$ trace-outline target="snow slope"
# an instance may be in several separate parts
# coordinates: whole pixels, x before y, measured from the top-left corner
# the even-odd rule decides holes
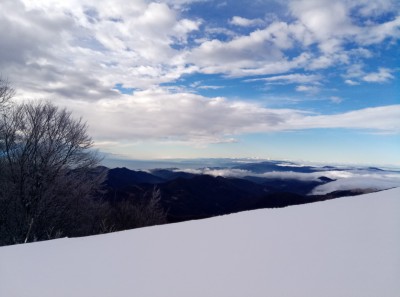
[[[400,188],[376,193],[280,209],[269,209],[252,211],[209,219],[147,228],[77,239],[64,239],[0,248],[0,296],[11,297],[35,296],[40,297],[68,296],[97,297],[107,296],[118,297],[126,296],[155,297],[161,296],[174,297],[244,296],[327,297],[383,297],[400,296]]]

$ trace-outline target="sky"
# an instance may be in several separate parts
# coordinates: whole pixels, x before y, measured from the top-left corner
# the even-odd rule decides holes
[[[400,165],[400,46],[400,2],[396,0],[288,0],[284,1],[260,0],[247,1],[221,0],[171,0],[159,1],[137,0],[132,1],[118,0],[106,1],[84,0],[0,0],[0,71],[17,89],[16,102],[45,99],[67,108],[86,121],[97,148],[111,158],[134,159],[195,158],[262,158],[353,163]]]

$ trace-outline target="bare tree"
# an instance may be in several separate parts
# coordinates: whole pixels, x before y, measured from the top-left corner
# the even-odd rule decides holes
[[[0,75],[0,112],[2,112],[7,105],[11,99],[15,94],[15,90],[10,84],[7,79],[3,79]]]
[[[76,226],[83,226],[81,219],[85,217],[83,206],[100,185],[104,177],[103,173],[94,171],[100,160],[96,152],[92,150],[93,140],[87,135],[87,127],[85,123],[72,117],[71,113],[65,109],[61,109],[48,102],[39,102],[12,106],[7,112],[2,115],[0,134],[0,200],[1,206],[0,221],[1,235],[8,239],[8,243],[28,242],[56,236]],[[4,92],[6,101],[10,93]]]
[[[132,194],[120,201],[115,202],[111,204],[107,202],[103,203],[102,218],[99,233],[106,233],[110,232],[130,229],[163,224],[167,223],[167,212],[163,207],[161,203],[161,191],[155,187],[150,191],[144,192],[138,195],[134,195]]]
[[[7,107],[9,107],[9,104],[12,98],[15,94],[15,90],[11,87],[9,82],[7,81],[9,80],[3,79],[0,75],[0,135],[4,133],[3,132],[5,124],[5,120],[7,117],[6,113],[7,111]],[[4,140],[1,136],[0,139],[0,149],[1,151],[4,147]]]

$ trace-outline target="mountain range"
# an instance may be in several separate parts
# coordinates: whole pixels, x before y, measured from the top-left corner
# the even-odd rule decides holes
[[[314,188],[336,180],[323,175],[326,171],[343,170],[330,167],[299,166],[292,163],[284,163],[276,161],[264,161],[266,162],[239,164],[228,169],[230,170],[238,170],[242,173],[242,177],[212,175],[204,173],[227,169],[219,167],[209,168],[202,168],[193,172],[181,170],[177,168],[161,169],[155,169],[144,171],[121,168],[107,169],[107,177],[104,186],[106,191],[105,200],[115,203],[130,200],[141,199],[156,188],[160,193],[160,202],[167,215],[168,222],[176,222],[209,217],[254,209],[283,207],[320,201],[345,196],[361,194],[372,190],[356,189],[336,191],[322,195],[309,195]],[[266,172],[283,173],[314,174],[316,177],[312,179],[300,179],[269,176],[263,176]]]

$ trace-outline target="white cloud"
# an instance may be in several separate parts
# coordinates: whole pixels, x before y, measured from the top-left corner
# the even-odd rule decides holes
[[[205,30],[204,31],[206,35],[203,38],[197,39],[197,43],[200,44],[203,42],[207,41],[212,40],[214,36],[223,35],[227,36],[229,38],[237,37],[238,35],[235,31],[228,29],[224,27],[211,27],[206,24]]]
[[[343,76],[346,78],[358,78],[362,77],[365,73],[363,69],[364,65],[360,64],[353,64],[348,67],[345,75]]]
[[[136,1],[128,5],[125,1],[117,0],[111,3],[88,0],[82,1],[38,1],[34,0],[21,3],[17,1],[2,1],[0,16],[0,27],[9,32],[0,45],[0,67],[16,83],[16,87],[34,95],[44,91],[49,94],[91,99],[99,99],[110,96],[110,90],[119,82],[128,87],[145,88],[154,85],[175,80],[184,74],[194,71],[194,66],[185,64],[184,52],[174,49],[174,45],[186,46],[188,34],[199,29],[201,21],[180,18],[179,14],[164,3],[146,3],[146,1]],[[48,88],[52,83],[59,86],[53,88]],[[95,88],[98,95],[93,94]]]
[[[264,43],[266,39],[266,33],[261,31],[257,31],[248,36],[244,36],[236,38],[228,42],[224,42],[216,39],[202,43],[199,47],[193,50],[189,57],[189,60],[201,67],[202,71],[208,73],[237,73],[244,68],[256,68],[263,62],[272,62],[280,59],[282,55],[279,49],[275,46],[265,47]]]
[[[399,6],[399,4],[397,0],[377,0],[373,1],[367,0],[359,0],[355,1],[351,1],[350,4],[354,7],[358,8],[359,12],[362,16],[369,17],[376,17],[386,13],[389,13],[395,11]]]
[[[313,35],[314,40],[318,42],[321,50],[326,53],[332,53],[340,49],[341,39],[343,36],[356,33],[357,29],[352,24],[348,14],[348,10],[344,1],[329,1],[325,0],[321,1],[312,0],[291,1],[289,5],[293,15],[296,16],[305,27]]]
[[[209,85],[202,85],[204,86],[199,86],[198,89],[207,89],[205,90],[210,89],[215,90],[219,89],[224,88],[223,86]]]
[[[216,85],[202,85],[202,81],[197,81],[190,84],[190,87],[197,89],[202,89],[207,90],[212,89],[210,90],[215,90],[224,88],[224,86]]]
[[[363,28],[361,31],[361,34],[357,35],[356,38],[360,43],[366,45],[375,44],[379,43],[388,38],[399,39],[400,37],[400,15],[393,20],[380,24],[373,24]]]
[[[400,105],[388,106],[358,110],[334,115],[320,115],[310,114],[300,110],[286,109],[271,109],[246,101],[232,101],[221,97],[209,98],[191,93],[181,93],[171,92],[166,89],[153,89],[144,91],[137,91],[132,96],[124,95],[110,99],[106,99],[95,101],[76,101],[74,105],[69,107],[78,116],[83,116],[89,125],[91,134],[95,140],[104,143],[108,141],[118,142],[155,140],[163,142],[169,142],[173,141],[197,146],[211,143],[234,142],[237,135],[249,133],[264,133],[278,131],[288,131],[321,128],[361,129],[373,132],[385,132],[400,133]],[[60,100],[57,104],[68,105],[70,101]],[[116,145],[109,148],[114,149]]]
[[[293,18],[289,20],[282,16],[274,15],[273,22],[266,25],[262,19],[248,19],[237,16],[232,17],[231,24],[246,26],[261,25],[246,35],[225,28],[217,27],[209,28],[201,17],[189,19],[183,17],[182,10],[196,0],[172,0],[160,2],[138,0],[131,3],[121,0],[102,2],[91,0],[78,1],[2,0],[0,16],[0,27],[6,32],[0,45],[0,65],[2,72],[16,82],[18,88],[33,95],[41,94],[59,95],[75,98],[99,99],[113,96],[112,88],[119,82],[128,87],[144,89],[167,82],[173,82],[187,74],[198,72],[209,74],[219,73],[232,77],[244,77],[256,75],[273,75],[300,70],[317,70],[351,63],[353,59],[373,55],[367,50],[359,47],[357,52],[344,50],[344,45],[350,41],[361,45],[379,43],[386,39],[398,40],[400,17],[384,22],[354,23],[351,15],[366,17],[393,11],[394,1],[380,0],[379,6],[364,0],[357,4],[353,1],[293,1],[288,4]],[[227,39],[215,39],[221,33],[226,35]],[[364,81],[371,81],[375,77],[366,76]],[[189,37],[194,37],[199,42],[194,44]],[[318,46],[320,53],[315,52],[314,45]],[[82,89],[83,82],[87,87]],[[295,53],[288,53],[294,49]]]
[[[326,69],[327,68],[345,64],[348,64],[350,59],[348,53],[347,53],[343,51],[338,53],[322,55],[310,60],[310,62],[306,67],[307,69],[312,70]]]
[[[377,176],[373,177],[360,175],[353,177],[341,179],[322,185],[316,187],[310,194],[317,195],[323,195],[334,191],[345,190],[361,189],[368,190],[382,190],[400,186],[400,177],[393,177]]]
[[[373,1],[361,0],[363,1],[340,1],[318,0],[299,0],[297,1],[291,1],[289,5],[292,14],[299,19],[301,24],[312,34],[313,41],[317,43],[321,51],[326,54],[331,54],[336,53],[342,50],[342,45],[350,39],[363,45],[377,44],[388,38],[396,39],[400,38],[400,31],[399,27],[400,21],[400,16],[382,23],[366,22],[361,26],[356,23],[353,18],[355,16],[363,18],[373,18],[389,12],[399,11],[399,5],[394,1],[389,0]]]
[[[348,79],[344,81],[346,82],[345,83],[352,86],[359,85],[359,83],[355,81]]]
[[[293,47],[295,41],[292,36],[292,27],[284,22],[275,22],[260,30],[256,30],[247,35],[238,36],[228,41],[223,41],[216,39],[205,41],[191,51],[188,56],[188,60],[198,66],[200,71],[206,73],[224,73],[230,76],[244,76],[266,74],[276,74],[289,71],[298,67],[303,67],[307,63],[310,56],[308,53],[302,53],[297,56],[290,59],[284,55],[284,51]]]
[[[264,21],[260,19],[249,19],[238,16],[234,16],[229,22],[233,25],[247,27],[256,26],[264,24]]]
[[[360,189],[363,190],[382,190],[400,186],[400,174],[393,174],[383,171],[379,173],[368,171],[368,169],[358,170],[351,169],[343,170],[325,170],[319,167],[319,171],[307,173],[288,171],[275,171],[260,173],[255,173],[248,170],[229,168],[218,169],[212,168],[203,168],[201,169],[180,169],[175,171],[187,172],[194,174],[203,174],[215,176],[242,178],[249,176],[271,179],[290,179],[304,181],[321,181],[318,179],[322,176],[334,179],[334,181],[320,185],[314,188],[309,195],[324,195],[335,191]]]
[[[186,5],[187,5],[198,2],[204,2],[209,0],[164,0],[163,2],[167,3],[167,4],[171,5],[176,8],[181,9]]]
[[[302,85],[296,87],[296,91],[301,92],[309,92],[314,93],[319,91],[319,88],[314,86]]]
[[[362,79],[367,82],[372,82],[381,83],[394,79],[394,76],[390,73],[392,72],[390,69],[386,68],[379,68],[379,71],[377,72],[370,73],[364,76]]]
[[[263,78],[245,80],[249,82],[254,81],[265,81],[268,83],[275,84],[273,83],[280,84],[285,84],[302,83],[319,84],[320,79],[321,81],[321,76],[316,74],[300,74],[296,73],[294,74],[280,75]]]
[[[232,135],[247,131],[259,130],[269,126],[273,127],[286,118],[293,116],[298,112],[289,110],[270,110],[261,108],[257,105],[239,101],[228,101],[223,98],[216,97],[211,99],[190,93],[172,93],[162,89],[154,89],[138,92],[131,96],[121,95],[119,99],[107,100],[102,100],[95,102],[77,102],[72,108],[76,114],[83,115],[88,121],[93,136],[101,141],[108,141],[138,139],[154,139],[175,140],[196,143],[215,143],[232,139]]]
[[[195,174],[203,174],[215,176],[242,178],[247,176],[251,176],[270,179],[281,179],[286,180],[288,179],[304,181],[321,181],[318,179],[322,176],[334,179],[334,181],[317,186],[311,191],[310,195],[324,195],[331,192],[341,190],[367,189],[372,190],[382,190],[400,186],[400,175],[396,174],[388,174],[388,172],[377,173],[373,173],[367,170],[354,170],[350,169],[346,170],[333,170],[327,171],[322,168],[318,171],[309,173],[296,172],[290,171],[274,171],[261,173],[257,173],[247,170],[231,168],[216,169],[214,168],[203,168],[201,169],[178,169],[177,171]]]
[[[400,105],[394,105],[390,106],[384,106],[372,108],[368,108],[347,112],[341,114],[327,115],[305,116],[297,121],[290,123],[298,129],[304,128],[306,129],[313,128],[334,128],[357,129],[362,129],[382,131],[390,131],[400,133]]]
[[[330,98],[331,102],[338,104],[342,102],[344,100],[340,97],[336,96],[331,96]]]
[[[352,80],[354,79],[361,80],[366,82],[373,83],[383,83],[395,79],[393,74],[394,70],[388,68],[380,67],[377,72],[373,72],[367,73],[363,70],[363,65],[359,64],[355,64],[348,67],[346,74],[342,76],[348,79],[344,82],[349,85],[356,85],[361,84],[357,81]]]
[[[210,20],[206,11],[197,11],[191,6],[192,0],[172,0],[162,1],[140,0],[131,1],[119,0],[106,1],[88,0],[2,0],[0,6],[0,27],[4,33],[0,45],[0,69],[13,83],[18,92],[18,98],[48,98],[73,110],[74,114],[83,116],[90,126],[90,132],[102,150],[124,152],[139,142],[145,149],[155,148],[156,144],[198,147],[213,143],[226,143],[238,141],[243,134],[321,128],[361,129],[370,133],[399,133],[399,107],[395,106],[361,110],[333,115],[311,114],[302,110],[266,108],[247,99],[209,98],[193,94],[193,88],[200,90],[224,87],[229,96],[244,96],[240,92],[243,80],[263,77],[265,84],[294,84],[285,89],[301,91],[287,101],[287,93],[275,99],[273,92],[267,93],[268,101],[283,105],[311,98],[325,82],[336,83],[335,76],[340,76],[350,85],[372,82],[392,81],[396,70],[372,68],[368,64],[369,60],[381,54],[398,40],[398,18],[379,17],[382,12],[394,15],[393,2],[374,6],[371,1],[280,1],[282,11],[271,9],[268,21],[241,18],[226,14],[225,20]],[[123,95],[118,91],[117,84],[133,89],[133,96]],[[339,102],[342,95],[330,96],[331,89],[323,95],[333,102]],[[222,75],[216,76],[187,77],[194,73]],[[201,84],[190,88],[193,80],[203,80]],[[230,2],[226,2],[226,13],[231,12]],[[244,78],[240,80],[224,80],[237,77]],[[167,82],[169,87],[159,87]],[[225,24],[231,18],[232,24]]]
[[[177,33],[175,36],[177,38],[182,42],[185,43],[187,42],[187,37],[190,32],[198,30],[200,25],[201,25],[201,21],[199,20],[194,21],[186,19],[182,19],[175,25],[173,31]]]

